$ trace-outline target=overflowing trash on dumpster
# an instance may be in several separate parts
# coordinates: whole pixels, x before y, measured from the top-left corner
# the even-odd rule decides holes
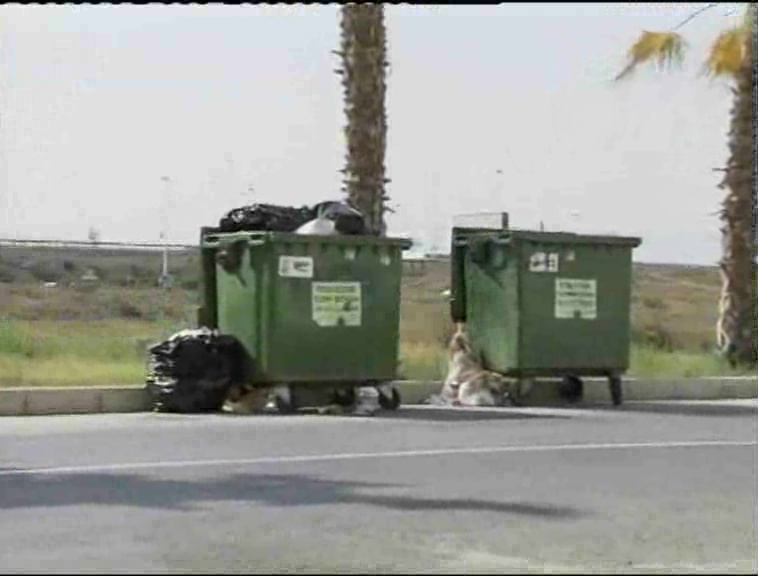
[[[219,220],[219,232],[263,231],[308,234],[313,231],[317,234],[366,235],[365,220],[361,212],[346,202],[334,201],[323,201],[311,207],[305,206],[298,208],[269,204],[256,204],[234,208]]]
[[[400,403],[399,393],[390,385],[395,376],[401,264],[400,250],[407,249],[408,240],[369,236],[363,214],[345,201],[322,201],[312,206],[292,207],[270,204],[254,204],[229,210],[214,228],[201,229],[202,286],[197,330],[183,330],[149,349],[147,387],[154,411],[192,413],[219,411],[246,414],[274,411],[288,413],[313,409],[319,413],[370,415],[381,409],[396,409]],[[277,294],[284,290],[299,300],[292,304],[311,309],[307,316],[290,316],[289,305],[277,309]],[[346,355],[336,350],[335,344],[354,350]],[[384,343],[378,348],[369,344],[377,338]],[[292,341],[301,340],[300,348],[292,349]],[[258,283],[266,273],[272,281]],[[325,252],[323,247],[333,245],[335,249]],[[353,237],[347,243],[337,237]],[[367,359],[355,361],[361,354]]]

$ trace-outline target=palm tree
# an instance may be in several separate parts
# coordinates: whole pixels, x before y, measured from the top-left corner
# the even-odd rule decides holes
[[[729,156],[722,181],[719,186],[725,193],[720,212],[722,243],[722,257],[720,263],[722,286],[717,327],[717,346],[732,364],[754,365],[758,363],[758,353],[756,349],[756,331],[758,324],[756,300],[756,247],[758,243],[753,228],[753,222],[756,215],[756,192],[754,186],[756,178],[756,155],[753,145],[753,53],[755,28],[758,23],[756,3],[749,3],[746,9],[745,17],[739,25],[721,32],[712,44],[704,69],[711,77],[726,76],[731,80],[734,99],[728,135]],[[620,80],[630,75],[639,64],[652,61],[665,65],[681,61],[687,44],[676,30],[701,12],[717,4],[709,4],[693,14],[673,30],[661,32],[644,31],[628,52],[629,62],[615,80]]]
[[[390,181],[385,177],[385,156],[387,125],[385,107],[386,79],[386,34],[384,18],[384,8],[382,4],[344,4],[341,9],[341,49],[335,52],[341,59],[342,67],[336,72],[341,75],[344,92],[344,108],[348,123],[345,129],[347,148],[343,189],[351,204],[363,212],[370,234],[385,235],[384,217],[387,199],[385,184]]]

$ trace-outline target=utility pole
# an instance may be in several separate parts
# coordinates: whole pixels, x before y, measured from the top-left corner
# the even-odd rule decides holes
[[[495,172],[495,183],[494,192],[491,204],[491,208],[498,208],[493,211],[500,211],[503,207],[503,200],[505,184],[504,179],[503,170],[499,168]]]
[[[573,232],[579,232],[578,228],[581,221],[581,211],[574,209],[570,211],[570,214],[572,221]]]
[[[161,274],[159,278],[159,286],[163,288],[170,288],[172,284],[168,264],[168,236],[167,232],[168,226],[170,195],[171,191],[171,178],[167,176],[162,176],[161,180],[164,184],[161,220],[161,228],[160,237],[163,243],[163,253]]]

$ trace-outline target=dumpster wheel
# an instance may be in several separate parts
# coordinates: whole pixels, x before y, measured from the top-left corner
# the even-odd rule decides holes
[[[356,389],[351,386],[349,387],[334,389],[333,398],[333,402],[343,408],[351,408],[355,406],[357,402],[357,396]]]
[[[511,384],[507,396],[510,402],[514,406],[525,406],[528,398],[534,386],[534,378],[516,378]]]
[[[279,390],[275,393],[274,401],[277,409],[280,414],[293,414],[297,412],[298,408],[293,388],[292,386],[287,386],[286,388]]]
[[[384,392],[380,387],[376,387],[378,394],[378,403],[383,410],[389,410],[393,411],[398,409],[401,404],[401,397],[399,392],[396,387],[393,386],[389,395]]]
[[[580,377],[573,374],[568,374],[563,377],[559,388],[561,397],[562,397],[570,403],[576,403],[583,399],[584,391],[584,385],[583,381]]]
[[[613,405],[617,406],[621,405],[623,401],[622,380],[620,376],[616,375],[610,375],[608,378],[610,392],[613,404]]]

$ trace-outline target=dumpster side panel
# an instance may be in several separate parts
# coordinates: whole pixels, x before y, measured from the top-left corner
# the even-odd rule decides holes
[[[270,284],[266,290],[265,300],[270,311],[265,340],[266,344],[265,379],[270,382],[321,381],[357,381],[390,380],[396,376],[398,352],[400,289],[402,262],[400,246],[394,245],[380,246],[373,243],[345,246],[315,239],[308,243],[274,243],[274,258],[268,265]],[[281,258],[311,258],[312,269],[289,275],[282,275]]]
[[[466,275],[465,264],[467,255],[472,250],[468,240],[472,238],[490,237],[494,240],[503,236],[508,222],[508,215],[500,212],[497,216],[501,219],[502,229],[453,226],[451,236],[450,314],[452,321],[457,322],[468,323],[467,314],[468,310],[467,299],[467,290],[465,284]]]
[[[231,271],[226,270],[221,264],[216,264],[216,291],[218,323],[218,329],[223,333],[235,336],[242,344],[253,362],[253,374],[257,374],[265,368],[260,363],[266,359],[260,353],[261,335],[263,320],[261,302],[261,267],[255,257],[256,252],[262,252],[262,248],[256,248],[243,254],[238,269]]]
[[[522,252],[519,265],[521,306],[519,373],[575,372],[581,374],[626,371],[629,361],[631,282],[631,247],[617,244],[587,243],[556,243],[521,240]]]
[[[497,372],[506,373],[517,367],[519,351],[518,346],[519,307],[517,283],[517,267],[518,259],[513,247],[495,246],[490,247],[489,258],[484,262],[475,262],[468,251],[465,257],[465,282],[467,309],[467,329],[473,349],[480,358],[484,367]]]
[[[324,383],[394,380],[397,368],[402,249],[406,244],[392,239],[329,237],[309,237],[280,234],[219,235],[215,270],[219,331],[238,337],[254,361],[250,381],[257,383]],[[243,239],[246,247],[240,259],[238,249]]]
[[[203,238],[208,228],[201,229],[200,250],[200,262],[199,307],[197,315],[197,319],[198,327],[206,327],[212,329],[217,327],[217,305],[216,294],[217,294],[216,275],[215,248],[203,245]]]
[[[451,318],[454,323],[467,322],[467,311],[465,281],[465,263],[467,250],[465,245],[459,243],[465,237],[462,231],[454,227],[451,235],[450,288],[450,312]]]

